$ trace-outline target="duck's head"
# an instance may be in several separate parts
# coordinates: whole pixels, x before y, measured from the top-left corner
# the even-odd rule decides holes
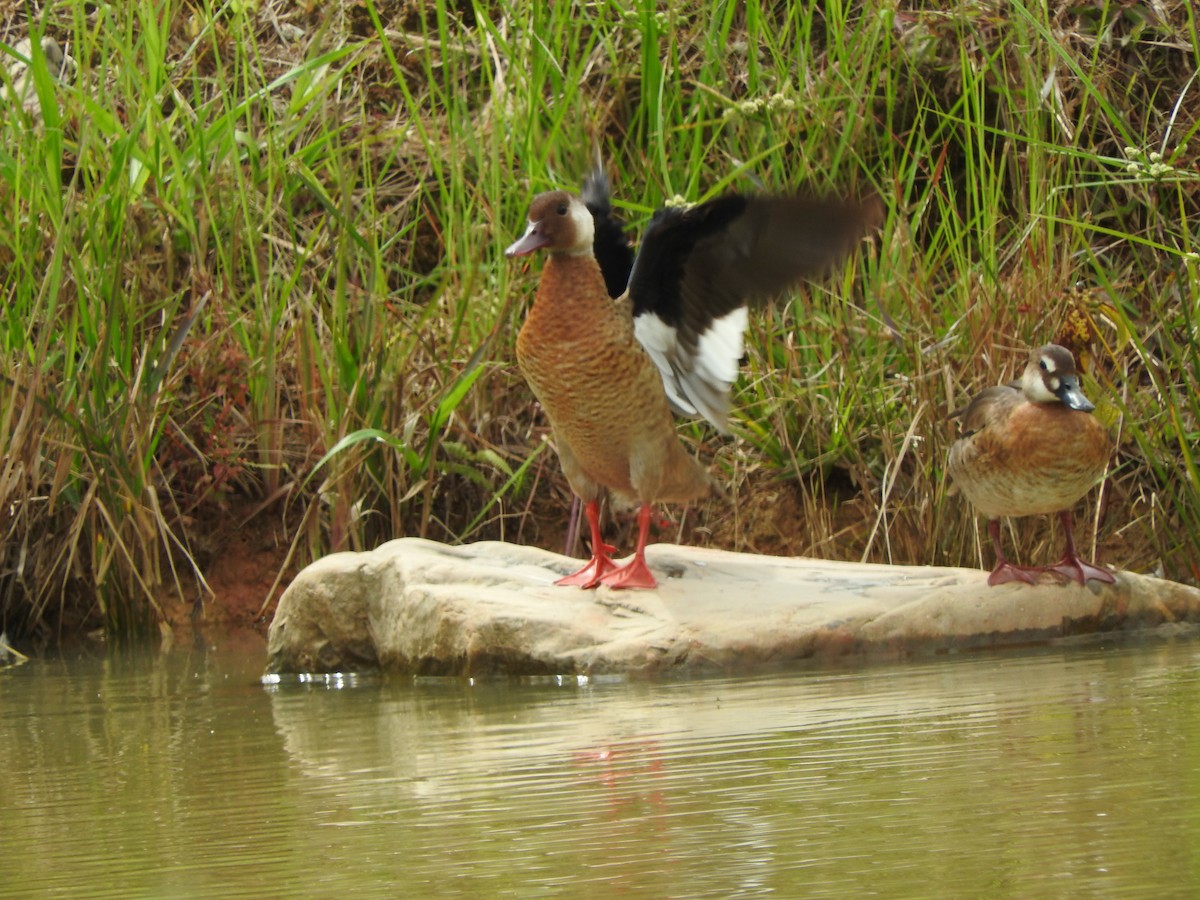
[[[1060,345],[1048,344],[1033,351],[1021,380],[1022,391],[1029,400],[1042,403],[1060,402],[1072,409],[1089,412],[1095,408],[1082,392],[1074,358],[1070,351]]]
[[[537,195],[532,202],[528,217],[528,226],[523,236],[506,249],[505,255],[511,258],[526,255],[543,248],[552,253],[582,254],[592,252],[595,229],[592,215],[581,200],[567,191],[553,191]]]

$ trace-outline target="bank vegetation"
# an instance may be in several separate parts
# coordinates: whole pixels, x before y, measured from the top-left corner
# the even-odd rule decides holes
[[[1078,509],[1077,539],[1103,562],[1195,582],[1200,551],[1198,156],[1198,17],[1190,2],[710,3],[367,0],[137,0],[125,3],[5,3],[0,170],[0,616],[10,635],[45,638],[101,625],[114,640],[155,632],[169,602],[212,604],[203,575],[237,529],[282,534],[281,577],[317,556],[413,534],[450,542],[497,538],[561,549],[571,497],[547,442],[547,425],[515,368],[512,345],[539,268],[503,259],[534,191],[577,184],[599,151],[610,173],[619,208],[635,234],[666,199],[702,200],[727,190],[877,191],[888,207],[885,228],[842,271],[754,315],[732,438],[683,420],[679,430],[726,486],[730,498],[673,511],[659,538],[751,551],[897,563],[990,565],[981,525],[945,481],[944,462],[955,431],[946,414],[980,388],[1015,375],[1030,346],[1057,339],[1081,357],[1087,391],[1119,441],[1106,484]],[[1057,557],[1056,524],[1032,519],[1009,529],[1017,560]],[[614,513],[608,527],[627,548],[626,517]],[[60,75],[45,37],[74,60]]]

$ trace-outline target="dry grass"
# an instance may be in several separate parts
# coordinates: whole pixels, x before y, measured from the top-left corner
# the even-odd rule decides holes
[[[323,4],[268,0],[261,3],[47,4],[31,26],[56,38],[79,62],[73,80],[59,85],[35,52],[30,66],[44,115],[9,113],[0,126],[0,202],[13,228],[0,239],[0,540],[0,626],[17,635],[102,623],[115,638],[153,631],[165,594],[207,597],[201,574],[229,528],[277,528],[289,537],[290,564],[411,533],[452,541],[493,537],[561,547],[570,494],[545,443],[546,425],[512,365],[512,340],[537,274],[501,258],[533,190],[577,182],[598,146],[610,165],[623,213],[638,227],[664,198],[800,184],[879,191],[890,207],[884,234],[847,270],[756,317],[735,438],[724,441],[696,423],[680,423],[684,435],[721,474],[736,502],[676,511],[663,537],[766,552],[894,562],[977,565],[990,560],[970,511],[946,490],[942,464],[953,435],[945,414],[977,389],[1010,376],[1030,345],[1057,338],[1086,360],[1090,391],[1121,440],[1106,487],[1078,511],[1080,543],[1106,562],[1195,580],[1200,548],[1200,480],[1197,463],[1197,222],[1200,102],[1196,17],[1189,3],[871,5],[716,3],[701,17],[654,4],[425,3],[412,0]],[[1027,522],[1010,535],[1019,559],[1055,554],[1051,523]],[[31,30],[24,4],[0,11],[0,39],[11,45]]]

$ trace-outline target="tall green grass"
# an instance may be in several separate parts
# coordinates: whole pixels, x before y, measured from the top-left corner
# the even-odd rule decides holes
[[[847,269],[756,316],[734,440],[683,422],[683,433],[723,475],[738,504],[702,506],[670,535],[737,548],[895,562],[979,565],[990,561],[969,508],[946,490],[942,461],[954,436],[946,414],[979,388],[1011,376],[1033,343],[1065,341],[1088,363],[1089,389],[1122,439],[1106,489],[1087,506],[1088,533],[1104,561],[1193,579],[1200,548],[1200,465],[1196,452],[1197,186],[1200,38],[1192,5],[940,4],[707,4],[702,13],[650,2],[409,4],[141,3],[49,3],[35,22],[7,22],[6,47],[28,32],[55,37],[79,62],[73,80],[57,82],[36,50],[28,61],[43,114],[9,112],[0,124],[0,290],[0,623],[16,634],[102,623],[114,640],[154,631],[171,598],[209,598],[202,572],[230,525],[284,527],[291,565],[409,533],[453,541],[493,537],[560,546],[568,491],[543,440],[547,427],[514,369],[511,345],[538,270],[502,259],[534,191],[577,183],[599,150],[614,180],[619,208],[636,228],[666,199],[700,200],[729,189],[877,191],[889,209],[883,233]],[[1053,554],[1051,524],[1019,522],[1010,535],[1022,560]]]

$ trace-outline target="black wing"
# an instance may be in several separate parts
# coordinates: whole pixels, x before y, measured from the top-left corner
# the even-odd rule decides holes
[[[701,414],[723,431],[727,414],[729,387],[737,376],[747,318],[746,302],[769,298],[804,278],[819,275],[846,255],[881,220],[882,208],[877,198],[859,201],[805,197],[752,197],[728,195],[689,209],[665,209],[656,214],[643,239],[629,282],[636,334],[662,373],[669,398],[678,411]]]
[[[581,191],[581,198],[593,217],[595,228],[593,247],[594,253],[604,278],[609,295],[614,298],[620,297],[626,290],[634,260],[634,256],[622,221],[612,214],[609,179],[599,164],[584,180]]]

